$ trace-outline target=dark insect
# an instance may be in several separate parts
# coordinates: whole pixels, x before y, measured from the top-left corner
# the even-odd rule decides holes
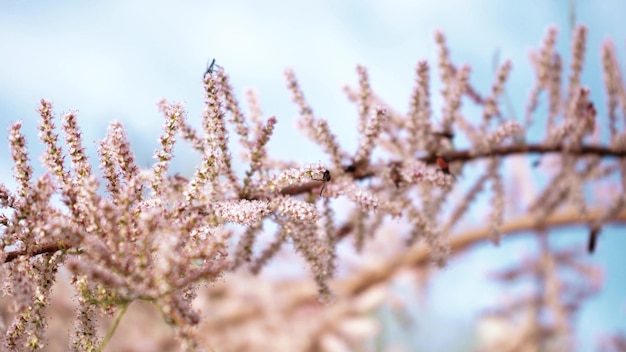
[[[440,169],[444,174],[452,176],[454,180],[455,179],[456,181],[456,177],[450,172],[448,162],[443,158],[437,155],[436,162]]]
[[[222,67],[216,64],[216,60],[214,57],[210,63],[210,65],[207,61],[207,67],[203,76],[203,78],[206,78],[207,75],[210,75],[214,73],[219,68],[221,68]]]
[[[436,162],[440,169],[444,174],[450,175],[449,167],[447,161],[441,157],[439,155],[436,159]]]
[[[327,182],[331,180],[330,170],[329,172],[329,170],[325,170],[323,174],[322,181]]]
[[[400,183],[403,181],[402,176],[400,172],[401,165],[399,162],[395,162],[391,164],[390,177],[393,183],[395,184],[396,188],[399,188]]]
[[[592,228],[589,235],[588,246],[588,253],[592,254],[595,250],[597,242],[597,238],[599,234],[600,230],[599,228]]]
[[[323,174],[321,179],[314,179],[312,180],[323,182],[323,185],[320,191],[320,197],[322,197],[326,187],[328,181],[329,182],[331,179],[331,175],[329,170],[325,170]]]

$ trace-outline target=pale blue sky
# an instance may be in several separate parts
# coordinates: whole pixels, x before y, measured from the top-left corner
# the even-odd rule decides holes
[[[41,97],[54,101],[56,113],[72,109],[79,110],[79,118],[90,153],[95,150],[94,142],[103,136],[110,120],[119,119],[129,129],[140,163],[148,165],[159,134],[162,120],[155,103],[162,97],[172,101],[186,100],[190,119],[198,120],[202,105],[201,78],[208,58],[214,57],[226,70],[241,98],[244,87],[252,87],[258,91],[265,116],[276,115],[278,122],[274,138],[270,144],[270,154],[304,162],[326,160],[317,147],[304,140],[295,130],[296,109],[285,86],[283,72],[286,67],[294,68],[306,95],[317,115],[328,119],[348,151],[356,148],[355,109],[345,100],[341,86],[356,83],[355,65],[362,64],[368,68],[374,90],[400,110],[406,110],[414,77],[414,66],[419,59],[427,59],[434,68],[436,55],[432,33],[435,28],[441,28],[447,36],[452,58],[457,63],[467,62],[473,65],[471,82],[483,90],[491,86],[493,74],[492,63],[494,52],[499,49],[501,58],[513,60],[511,80],[507,88],[518,115],[522,113],[533,80],[527,53],[543,40],[548,24],[560,26],[558,45],[563,50],[569,48],[569,0],[547,1],[534,0],[522,2],[485,1],[323,1],[300,3],[289,1],[97,1],[93,2],[69,1],[61,2],[8,0],[0,3],[0,148],[0,181],[12,185],[6,129],[11,121],[22,119],[35,159],[40,149],[35,141],[38,117],[34,111]],[[507,248],[506,242],[502,249],[486,248],[473,253],[467,264],[456,268],[453,264],[435,284],[434,302],[440,304],[438,313],[454,319],[469,319],[478,309],[487,306],[492,297],[485,270],[501,264],[506,257],[515,259],[516,247]],[[626,241],[615,231],[602,236],[598,252],[592,259],[606,267],[607,289],[580,317],[586,344],[581,350],[588,350],[596,334],[618,328],[626,330],[626,290],[616,276],[626,263],[618,249],[626,247]],[[578,1],[576,20],[589,26],[588,60],[583,78],[591,88],[602,115],[604,99],[598,49],[605,38],[612,37],[624,63],[626,2],[616,0],[597,2]],[[185,173],[190,172],[195,161],[179,157],[176,165]],[[571,231],[570,241],[584,245],[586,238],[585,231]],[[464,296],[450,296],[450,287],[459,285],[458,277],[470,278],[462,281]]]

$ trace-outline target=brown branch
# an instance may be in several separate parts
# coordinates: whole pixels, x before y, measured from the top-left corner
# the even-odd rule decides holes
[[[505,156],[517,154],[539,154],[560,153],[564,151],[563,146],[556,146],[550,147],[542,145],[512,145],[508,146],[501,146],[490,151],[472,154],[469,150],[452,151],[441,155],[448,163],[458,161],[466,162],[496,156]],[[621,151],[601,146],[590,146],[582,146],[577,150],[570,150],[569,153],[575,155],[594,155],[602,157],[609,157],[622,158],[626,157],[626,151]],[[12,251],[7,253],[5,264],[14,260],[18,257],[26,255],[31,256],[55,252],[59,250],[68,249],[55,243],[38,245],[29,251]],[[292,186],[282,189],[280,193],[286,195],[297,195],[311,192],[316,188],[321,186],[323,182],[314,181],[298,186]],[[350,165],[343,168],[350,171],[354,179],[364,179],[374,176],[374,173]],[[435,164],[437,156],[431,155],[417,159],[428,164]]]
[[[21,256],[27,255],[30,257],[43,254],[49,253],[53,253],[60,250],[65,250],[69,249],[69,248],[60,243],[50,243],[44,244],[34,246],[30,250],[24,251],[15,251],[7,252],[7,255],[5,259],[5,263],[11,262]]]
[[[562,146],[547,146],[539,144],[533,144],[531,145],[508,145],[495,148],[489,151],[474,153],[468,150],[463,150],[447,152],[440,155],[447,163],[458,161],[461,162],[467,162],[485,158],[498,156],[499,157],[520,154],[542,154],[563,153],[566,149]],[[607,157],[622,158],[626,157],[626,151],[615,150],[608,147],[595,145],[582,146],[576,150],[567,150],[570,155],[595,155],[601,157]],[[437,160],[437,155],[430,155],[417,159],[427,164],[435,164]],[[373,173],[366,173],[361,177],[364,178],[373,176]]]
[[[540,154],[561,153],[566,151],[563,146],[547,146],[539,144],[531,145],[511,145],[498,147],[490,151],[472,154],[469,150],[448,152],[442,155],[446,161],[450,162],[457,161],[467,161],[496,156],[505,156],[517,154]],[[594,155],[602,157],[610,157],[621,158],[626,157],[626,151],[615,150],[605,146],[593,145],[582,146],[577,150],[567,150],[570,155]],[[436,162],[436,156],[430,156],[419,159],[422,161],[431,164]]]
[[[387,280],[403,267],[420,266],[430,262],[430,252],[425,246],[419,245],[412,248],[400,255],[393,258],[376,268],[364,271],[339,283],[339,288],[344,296],[355,295],[376,284]],[[605,209],[595,209],[589,213],[587,218],[580,216],[573,208],[553,214],[541,224],[541,229],[588,224],[604,216]],[[455,255],[474,246],[490,241],[490,230],[489,226],[471,231],[464,231],[461,235],[450,237],[450,248]],[[518,218],[507,221],[500,229],[503,236],[509,236],[522,234],[528,231],[537,230],[536,216],[525,215]],[[607,219],[608,223],[613,222],[626,223],[626,210],[622,210],[615,218]]]
[[[388,280],[403,269],[421,266],[429,264],[431,259],[429,249],[424,245],[416,245],[382,263],[377,266],[365,269],[348,278],[336,280],[331,286],[339,299],[348,299],[357,295]],[[582,225],[587,224],[602,217],[606,209],[598,209],[590,210],[587,218],[579,216],[575,210],[569,209],[552,214],[540,227],[543,229]],[[450,238],[450,247],[454,256],[478,245],[491,243],[490,232],[490,226],[462,232]],[[318,301],[317,287],[315,283],[309,282],[295,281],[280,287],[282,291],[291,291],[285,295],[291,298],[286,305],[291,308],[295,308],[307,304]],[[501,231],[503,237],[522,235],[537,229],[536,218],[527,214],[518,218],[512,219],[503,224]],[[624,210],[611,219],[607,219],[607,223],[619,223],[626,224],[626,210]]]
[[[468,162],[485,158],[500,156],[498,157],[520,154],[544,154],[561,153],[565,151],[564,146],[547,146],[539,144],[533,144],[531,145],[510,145],[497,147],[492,150],[478,153],[473,153],[468,150],[463,150],[447,152],[440,155],[447,163],[456,162]],[[595,145],[582,146],[577,150],[568,150],[567,152],[572,155],[595,155],[601,157],[607,157],[622,158],[626,157],[626,151],[615,150],[608,147]],[[352,165],[344,166],[344,171],[351,174],[353,178],[358,180],[373,177],[374,173],[359,166]],[[311,192],[322,183],[307,183],[296,188],[290,189],[282,194],[294,195]],[[437,155],[429,155],[417,159],[427,164],[435,164],[437,160]],[[401,162],[393,161],[389,165],[401,166]],[[367,163],[363,163],[364,166],[367,167]]]

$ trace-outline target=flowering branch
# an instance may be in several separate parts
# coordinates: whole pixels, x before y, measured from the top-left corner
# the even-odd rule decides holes
[[[587,31],[582,25],[575,30],[571,71],[564,90],[561,60],[555,50],[556,30],[551,28],[538,54],[533,56],[537,81],[529,100],[526,119],[530,123],[542,92],[548,92],[549,108],[544,142],[530,145],[524,140],[525,126],[505,118],[498,104],[513,65],[507,61],[499,67],[488,94],[481,94],[471,83],[471,66],[453,64],[443,33],[436,32],[443,100],[440,122],[434,120],[430,83],[430,65],[424,61],[417,62],[415,84],[406,114],[391,107],[374,92],[365,67],[357,67],[358,89],[345,88],[349,98],[357,107],[359,133],[355,151],[346,151],[326,120],[314,115],[292,70],[286,71],[287,86],[299,111],[298,127],[327,155],[330,165],[274,160],[266,153],[279,117],[264,118],[254,95],[250,92],[251,117],[243,114],[224,69],[212,64],[203,78],[205,105],[199,132],[189,125],[183,105],[159,101],[164,121],[153,166],[140,169],[123,125],[113,121],[98,148],[100,178],[91,171],[74,112],[63,115],[65,145],[56,130],[52,104],[42,99],[38,112],[44,173],[36,177],[19,121],[11,125],[9,137],[16,189],[12,191],[0,183],[1,274],[6,276],[6,292],[11,294],[15,318],[5,332],[5,343],[12,351],[35,350],[44,347],[45,307],[60,265],[68,270],[78,301],[74,337],[68,347],[75,351],[103,348],[110,336],[99,342],[93,317],[99,312],[123,311],[135,300],[151,301],[174,328],[178,340],[189,350],[204,344],[196,330],[202,318],[192,306],[201,283],[213,282],[228,273],[260,272],[287,242],[307,262],[321,299],[360,297],[377,285],[385,285],[400,268],[420,266],[428,261],[443,266],[451,255],[490,238],[496,245],[503,234],[580,222],[590,223],[589,249],[595,250],[601,229],[607,222],[626,221],[626,132],[618,129],[618,108],[626,113],[626,95],[612,44],[604,45],[603,58],[607,90],[609,145],[591,145],[592,131],[602,125],[588,87],[581,81]],[[547,187],[522,206],[526,215],[508,220],[509,214],[520,211],[518,202],[511,207],[512,190],[506,187],[509,176],[505,159],[519,154],[554,154]],[[366,256],[367,243],[392,224],[403,227],[400,249],[374,268],[340,281],[333,278],[338,269],[337,244],[343,239],[353,239],[355,250]],[[484,188],[492,192],[487,229],[451,237],[449,232],[463,220]],[[177,139],[187,140],[202,158],[190,178],[170,173]],[[473,185],[461,197],[457,187],[468,164],[481,159],[490,159]],[[322,325],[307,334],[308,350],[320,350],[337,342]],[[243,156],[245,175],[238,175],[234,167],[229,131],[236,132]],[[622,192],[587,198],[587,188],[613,185],[617,174]],[[351,320],[377,304],[370,302],[349,304],[341,316]],[[471,119],[463,113],[468,102],[482,107],[481,117]],[[273,226],[273,236],[261,250],[256,250],[257,239]],[[454,143],[454,134],[464,134],[471,146],[459,151]],[[335,319],[330,313],[321,320],[329,324]],[[346,214],[337,217],[338,203]],[[517,178],[522,187],[529,181]],[[525,162],[520,168],[530,172]]]
[[[540,154],[562,153],[567,149],[562,146],[548,146],[540,144],[516,145],[498,147],[488,152],[474,153],[469,150],[461,150],[444,153],[443,156],[448,162],[469,162],[485,158],[498,157],[502,157],[520,154]],[[10,251],[6,253],[5,263],[10,262],[21,256],[34,256],[47,253],[53,253],[60,250],[70,249],[62,244],[50,243],[36,246],[29,251]],[[582,156],[587,155],[602,157],[626,158],[626,150],[616,150],[610,147],[587,145],[575,151],[569,153]],[[311,193],[315,189],[320,187],[322,181],[314,181],[310,182],[305,182],[297,185],[284,187],[279,190],[279,194],[293,196],[301,194]],[[436,156],[419,157],[418,160],[427,164],[436,164]],[[376,174],[370,172],[360,172],[353,177],[357,180],[372,177]],[[345,169],[350,168],[347,165]],[[244,200],[249,198],[245,196]]]

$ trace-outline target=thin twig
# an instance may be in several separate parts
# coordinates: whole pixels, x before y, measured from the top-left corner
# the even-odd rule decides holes
[[[98,347],[97,351],[99,352],[104,350],[104,349],[114,333],[126,311],[130,303],[131,302],[127,302],[122,305],[120,310],[116,316],[114,321],[110,328]]]

